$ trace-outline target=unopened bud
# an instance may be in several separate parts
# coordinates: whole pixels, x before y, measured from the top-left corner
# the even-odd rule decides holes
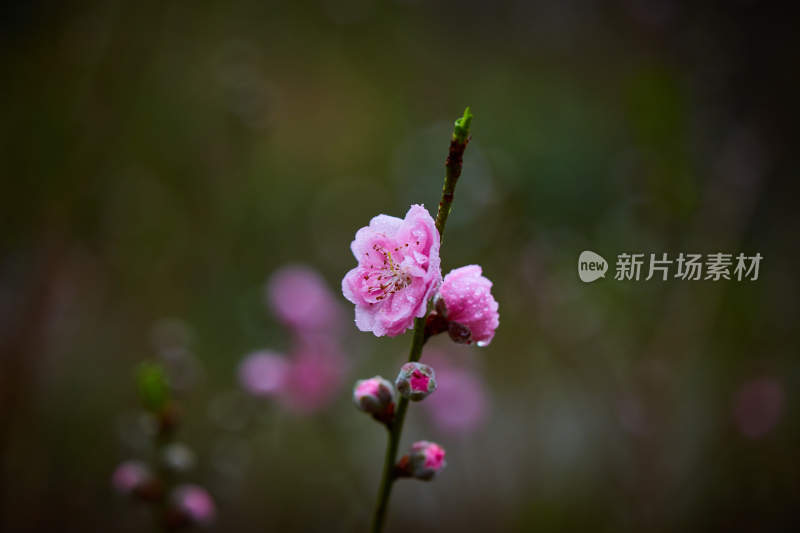
[[[403,365],[395,382],[396,387],[399,393],[405,398],[415,401],[420,401],[436,390],[437,386],[434,369],[427,365],[416,362],[410,362]]]
[[[356,406],[361,410],[372,415],[377,420],[384,422],[390,421],[394,414],[395,400],[395,393],[393,385],[387,380],[379,376],[376,376],[371,378],[357,381],[353,391],[353,400]]]
[[[445,455],[445,451],[442,447],[435,443],[427,441],[418,441],[413,444],[408,454],[403,456],[398,463],[395,469],[396,474],[400,477],[411,477],[427,481],[433,479],[434,476],[446,467]]]

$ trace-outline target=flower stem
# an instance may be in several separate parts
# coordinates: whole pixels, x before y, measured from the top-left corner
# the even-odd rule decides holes
[[[456,120],[446,163],[446,171],[442,193],[435,223],[441,239],[452,204],[457,181],[461,174],[463,154],[470,137],[469,132],[473,114],[468,106],[462,117]],[[380,487],[372,522],[371,533],[380,533],[384,525],[393,483],[396,479],[395,465],[405,417],[409,401],[405,398],[401,398],[393,421],[387,425],[388,438]],[[415,319],[413,339],[409,355],[409,362],[417,362],[421,358],[423,346],[427,340],[425,333],[426,315]]]
[[[441,239],[443,237],[444,229],[451,209],[456,185],[462,170],[463,154],[470,139],[470,127],[473,116],[469,107],[467,107],[462,117],[455,121],[455,125],[446,162],[446,173],[442,191],[442,195],[435,223]]]
[[[390,495],[395,479],[394,468],[405,416],[408,407],[409,399],[401,398],[393,421],[387,425],[388,439],[379,494],[373,518],[372,527],[372,533],[380,533],[384,524]],[[415,319],[414,336],[408,361],[417,362],[420,358],[425,340],[424,331],[425,317]]]

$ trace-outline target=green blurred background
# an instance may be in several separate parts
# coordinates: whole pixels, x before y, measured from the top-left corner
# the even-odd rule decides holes
[[[191,387],[179,394],[185,418],[178,437],[196,449],[200,464],[190,478],[207,486],[218,503],[217,531],[357,531],[365,529],[379,478],[384,442],[382,429],[351,408],[349,384],[357,377],[395,373],[411,338],[379,339],[351,328],[345,341],[352,366],[333,406],[305,417],[240,397],[234,371],[244,353],[260,348],[285,349],[289,338],[262,304],[262,288],[270,273],[288,263],[305,263],[320,271],[338,297],[340,279],[355,263],[348,246],[356,230],[380,212],[402,217],[411,202],[436,207],[452,121],[470,104],[474,112],[473,133],[442,251],[443,271],[468,263],[481,263],[500,303],[501,327],[489,348],[462,348],[463,356],[480,369],[490,392],[490,417],[479,432],[447,437],[412,409],[402,445],[425,436],[447,447],[449,468],[434,483],[399,482],[392,503],[387,531],[789,531],[800,495],[798,321],[796,144],[798,39],[796,14],[750,2],[682,3],[659,0],[534,2],[303,0],[292,2],[29,2],[3,5],[0,26],[3,180],[0,198],[0,395],[0,528],[4,531],[140,531],[152,527],[148,512],[113,495],[108,479],[116,464],[140,451],[133,370],[139,361],[157,356],[152,333],[167,318],[182,325],[192,354]],[[578,281],[576,259],[587,248],[612,260],[619,252],[761,253],[765,258],[755,282]],[[755,439],[740,432],[734,416],[741,386],[760,378],[781,392],[779,406],[754,406],[751,415],[778,420]]]

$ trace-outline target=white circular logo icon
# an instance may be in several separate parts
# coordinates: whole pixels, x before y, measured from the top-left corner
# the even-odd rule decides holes
[[[604,258],[596,253],[588,250],[581,253],[578,260],[578,275],[581,281],[588,283],[592,282],[604,276],[608,269],[608,264]]]

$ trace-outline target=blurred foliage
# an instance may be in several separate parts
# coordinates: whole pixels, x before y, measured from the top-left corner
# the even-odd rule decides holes
[[[153,363],[146,362],[140,364],[137,369],[136,376],[136,382],[139,396],[144,407],[149,411],[157,414],[165,407],[169,400],[169,387],[165,373],[161,366]]]

